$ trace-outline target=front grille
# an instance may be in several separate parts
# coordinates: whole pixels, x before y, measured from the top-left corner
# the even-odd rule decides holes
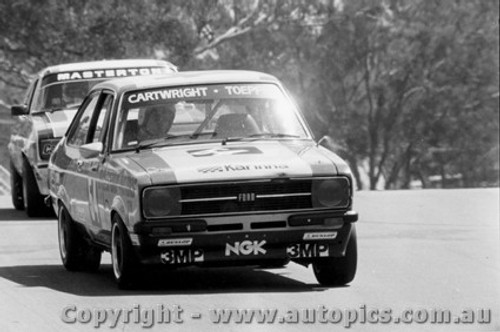
[[[311,191],[311,180],[285,180],[281,181],[272,181],[233,183],[223,183],[183,186],[180,188],[181,192],[181,201],[182,215],[215,214],[266,211],[295,210],[306,209],[312,208]]]

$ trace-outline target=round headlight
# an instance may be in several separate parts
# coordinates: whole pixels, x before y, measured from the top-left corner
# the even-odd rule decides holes
[[[348,181],[345,179],[330,179],[328,180],[324,180],[316,183],[314,192],[314,196],[320,206],[329,207],[347,206],[349,197],[349,192]]]
[[[163,217],[179,213],[179,199],[176,194],[176,191],[168,188],[159,188],[157,189],[145,189],[143,197],[143,209],[145,217],[150,218],[159,217]]]

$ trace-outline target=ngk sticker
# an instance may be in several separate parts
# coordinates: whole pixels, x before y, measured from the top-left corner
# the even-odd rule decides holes
[[[266,244],[266,240],[259,241],[257,240],[252,241],[248,240],[240,242],[239,241],[232,244],[226,243],[225,256],[238,255],[248,256],[249,255],[260,255],[260,254],[264,255],[267,251],[262,247]]]

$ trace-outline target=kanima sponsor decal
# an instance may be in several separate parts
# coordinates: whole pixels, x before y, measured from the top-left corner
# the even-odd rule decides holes
[[[205,167],[197,169],[198,172],[204,174],[210,173],[229,172],[249,171],[270,170],[282,170],[287,169],[290,167],[285,164],[228,164],[226,165]]]

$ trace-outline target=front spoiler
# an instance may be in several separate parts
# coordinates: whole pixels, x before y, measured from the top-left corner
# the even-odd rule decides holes
[[[354,225],[350,223],[345,223],[339,227],[314,226],[276,230],[254,231],[244,231],[217,233],[209,233],[205,232],[156,237],[145,235],[138,235],[138,241],[140,245],[135,248],[142,264],[163,264],[173,266],[186,265],[209,266],[242,265],[258,265],[274,261],[287,261],[291,260],[303,264],[307,264],[316,259],[330,257],[340,257],[345,255],[346,248]]]

